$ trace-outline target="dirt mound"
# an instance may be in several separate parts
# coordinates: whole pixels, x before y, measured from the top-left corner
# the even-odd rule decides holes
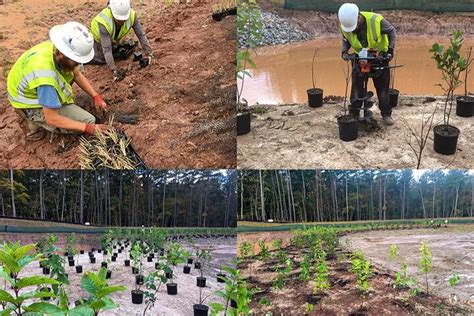
[[[435,98],[435,102],[425,102],[426,97],[401,96],[397,107],[393,109],[394,126],[384,126],[381,122],[380,110],[374,105],[374,118],[380,123],[375,130],[360,126],[358,139],[351,142],[344,142],[339,139],[336,117],[343,108],[342,103],[334,104],[326,104],[316,110],[304,105],[263,106],[263,114],[260,107],[256,109],[252,119],[252,129],[249,134],[238,137],[238,156],[239,168],[257,169],[262,168],[315,168],[356,169],[379,168],[389,169],[416,168],[416,159],[408,144],[410,134],[406,124],[418,130],[424,113],[425,117],[438,106],[434,121],[436,125],[442,122],[442,114],[443,102],[441,97]],[[458,150],[455,155],[445,156],[434,152],[432,131],[423,155],[421,168],[474,168],[474,164],[471,158],[474,154],[473,142],[474,128],[473,119],[457,117],[453,111],[450,124],[457,126],[461,131],[458,142]]]
[[[470,36],[474,35],[474,30],[470,27],[474,22],[474,13],[439,13],[403,10],[398,10],[394,11],[384,11],[376,12],[381,14],[395,26],[399,35],[425,35],[446,36],[451,34],[453,29],[461,30],[465,34]],[[313,36],[330,35],[338,35],[337,15],[333,13],[314,11],[288,10],[273,5],[271,0],[258,1],[261,7],[280,16],[285,18]],[[427,27],[419,27],[422,25]]]
[[[174,168],[178,167],[197,168],[230,168],[235,166],[235,122],[234,118],[235,104],[235,48],[236,42],[235,17],[227,17],[221,22],[213,22],[211,17],[213,0],[196,0],[189,3],[167,7],[160,1],[135,5],[156,57],[157,64],[142,69],[130,60],[117,63],[120,68],[130,67],[129,74],[123,82],[114,83],[106,66],[85,66],[85,74],[110,105],[114,114],[138,114],[139,122],[135,125],[116,124],[132,141],[132,145],[149,168]],[[0,153],[0,168],[79,168],[78,137],[60,136],[50,141],[46,138],[32,143],[25,140],[26,126],[20,122],[7,100],[5,94],[1,94],[0,102],[0,147],[7,149]],[[18,43],[2,53],[16,56],[33,44],[45,39],[47,27],[79,16],[87,26],[90,20],[102,8],[102,3],[94,3],[87,2],[72,7],[54,6],[53,14],[45,11],[45,4],[41,13],[27,18],[30,23],[40,25],[40,35],[27,45]],[[92,111],[90,98],[79,91],[76,100],[78,104]],[[8,14],[10,19],[24,11],[19,9]],[[5,85],[2,79],[2,91]]]

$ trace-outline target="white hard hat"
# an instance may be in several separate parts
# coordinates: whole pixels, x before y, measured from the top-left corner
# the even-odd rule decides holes
[[[356,28],[358,23],[359,9],[357,5],[352,3],[344,3],[339,9],[338,13],[338,17],[341,25],[342,30],[345,32],[351,32],[355,30]]]
[[[55,47],[65,56],[74,61],[81,64],[90,62],[94,56],[94,48],[93,50],[94,41],[92,36],[87,27],[77,22],[69,22],[65,24],[55,26],[50,30],[49,35],[50,39]]]
[[[128,20],[131,10],[130,0],[110,0],[110,2],[109,6],[111,9],[113,17],[118,20],[123,21]]]

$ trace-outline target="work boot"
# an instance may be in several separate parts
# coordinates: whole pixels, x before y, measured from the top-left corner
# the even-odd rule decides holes
[[[391,126],[389,125],[394,125],[394,120],[390,117],[392,116],[384,116],[383,119],[383,123],[386,125]]]

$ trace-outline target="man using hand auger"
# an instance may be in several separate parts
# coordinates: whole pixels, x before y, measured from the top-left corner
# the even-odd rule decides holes
[[[127,59],[132,53],[135,48],[135,43],[133,40],[129,41],[123,41],[133,28],[146,55],[147,65],[152,63],[154,56],[148,40],[139,21],[138,15],[131,7],[130,0],[110,0],[107,7],[100,12],[91,22],[91,30],[95,41],[94,46],[95,55],[90,64],[102,64],[106,63],[108,67],[113,73],[114,80],[120,81],[125,78],[127,70],[117,68],[115,64],[115,59]]]
[[[52,27],[49,33],[50,40],[41,43],[33,47],[21,55],[9,72],[7,80],[8,99],[19,115],[27,120],[29,129],[29,135],[31,139],[40,139],[44,134],[44,130],[62,133],[78,133],[93,134],[101,129],[107,129],[107,125],[96,125],[94,116],[74,103],[74,98],[72,86],[74,82],[93,99],[97,110],[104,110],[108,108],[105,102],[92,86],[86,77],[81,73],[80,64],[89,62],[94,56],[92,36],[86,27],[76,21]]]
[[[367,81],[370,76],[373,80],[376,90],[383,122],[387,125],[393,125],[394,121],[391,116],[392,113],[390,103],[389,89],[390,81],[390,71],[388,64],[394,56],[394,52],[396,41],[396,28],[380,15],[372,12],[359,11],[357,4],[345,3],[339,8],[338,15],[341,31],[343,36],[342,45],[342,58],[347,61],[351,61],[354,63],[361,61],[368,63],[375,61],[379,63],[378,67],[371,69],[369,64],[366,64],[367,67],[355,65],[352,71],[352,80],[350,113],[358,117],[363,104],[365,109],[367,104],[372,104],[370,100],[371,95],[367,93]],[[348,53],[351,48],[355,53]]]

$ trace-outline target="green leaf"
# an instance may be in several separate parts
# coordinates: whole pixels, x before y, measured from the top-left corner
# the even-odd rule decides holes
[[[61,312],[61,309],[57,306],[53,304],[44,302],[37,302],[39,303],[34,303],[25,308],[26,311],[33,312],[39,312],[44,314],[48,314]]]
[[[13,312],[17,309],[14,307],[7,307],[7,308],[1,311],[0,312],[0,316],[9,316],[14,314]]]
[[[4,290],[0,290],[0,301],[5,302],[11,303],[14,304],[15,300],[15,298],[10,294]]]
[[[109,286],[98,290],[97,295],[98,298],[102,298],[110,294],[115,292],[127,290],[125,286]]]
[[[20,269],[20,268],[16,261],[12,256],[12,255],[8,253],[2,249],[0,249],[0,263],[4,263],[3,264],[7,271],[14,273],[18,273]]]
[[[82,288],[87,292],[91,294],[95,294],[97,292],[97,288],[93,281],[90,279],[89,275],[87,275],[82,277],[81,282]]]
[[[70,310],[69,309],[68,316],[94,316],[94,311],[90,306],[82,305],[80,306],[78,306]]]
[[[20,289],[30,286],[46,284],[59,284],[59,282],[55,280],[48,277],[40,276],[29,276],[31,277],[26,277],[19,280],[17,282],[16,286]]]

